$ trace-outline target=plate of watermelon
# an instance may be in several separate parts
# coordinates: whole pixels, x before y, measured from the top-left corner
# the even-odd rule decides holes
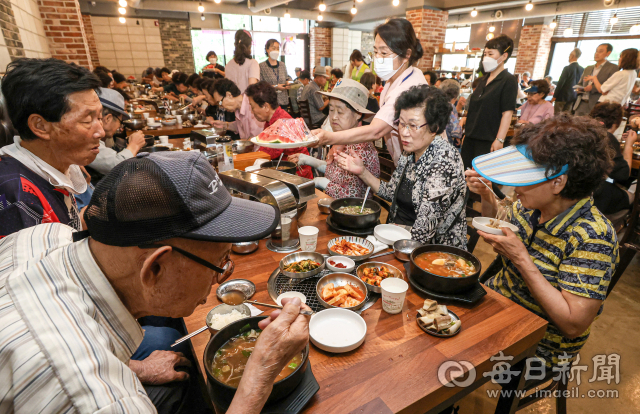
[[[298,118],[294,119],[290,118],[286,119],[280,118],[256,137],[251,138],[251,142],[258,146],[262,146],[267,148],[286,149],[291,148],[306,147],[312,145],[318,141],[318,140],[311,132],[302,118]]]

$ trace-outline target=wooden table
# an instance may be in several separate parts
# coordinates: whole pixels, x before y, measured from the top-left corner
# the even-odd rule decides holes
[[[171,136],[176,135],[183,135],[187,136],[194,130],[200,130],[204,129],[211,128],[210,126],[206,126],[197,128],[193,127],[186,127],[174,125],[175,126],[164,126],[164,125],[157,129],[142,129],[141,131],[146,135],[160,136],[165,135]],[[127,136],[131,135],[132,133],[137,132],[127,129]]]
[[[382,312],[380,300],[362,313],[368,328],[364,344],[354,351],[343,354],[330,354],[311,346],[310,359],[314,375],[320,385],[320,389],[307,406],[304,413],[413,413],[438,412],[490,380],[481,373],[492,371],[494,363],[489,358],[503,350],[504,355],[513,356],[512,365],[532,355],[546,328],[547,322],[506,298],[488,289],[488,294],[472,307],[451,304],[444,301],[462,320],[462,331],[455,337],[444,339],[433,337],[421,331],[416,322],[417,309],[422,306],[424,298],[410,287],[402,314],[392,315]],[[257,292],[252,299],[273,303],[267,292],[267,279],[285,255],[268,251],[262,239],[258,252],[248,255],[231,255],[235,262],[235,271],[232,277],[248,279],[255,283]],[[438,379],[438,367],[447,360],[468,361],[476,368],[476,381],[468,388],[444,387]],[[319,198],[309,201],[307,210],[300,219],[300,226],[312,225],[320,229],[317,252],[327,253],[327,242],[337,236],[328,229],[325,221],[326,216],[317,210],[317,200],[325,195],[316,189]],[[205,305],[198,307],[192,315],[183,319],[189,333],[202,327],[208,310],[219,304],[213,287]],[[205,378],[202,357],[210,335],[205,333],[191,339],[192,348],[199,363],[200,372]],[[403,265],[390,255],[375,260],[388,262],[404,271]],[[513,412],[514,401],[501,401],[503,412]]]

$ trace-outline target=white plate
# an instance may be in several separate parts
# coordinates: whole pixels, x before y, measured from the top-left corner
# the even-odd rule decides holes
[[[314,144],[318,142],[318,139],[314,139],[295,143],[279,143],[261,142],[257,140],[257,137],[254,137],[249,140],[256,145],[268,148],[283,149],[298,148],[303,147],[307,147]]]
[[[350,273],[355,267],[355,262],[351,259],[345,256],[333,256],[326,259],[326,267],[335,272]],[[347,268],[340,268],[333,266],[327,262],[330,260],[336,263],[344,264]]]
[[[476,217],[472,219],[472,224],[475,229],[488,233],[498,235],[503,235],[503,231],[499,228],[497,229],[492,227],[488,227],[490,220],[495,220],[487,217]],[[510,229],[514,232],[518,232],[518,228],[514,225],[507,222],[501,221],[500,224],[501,227],[506,227]]]
[[[380,241],[388,245],[392,245],[398,240],[411,239],[411,233],[403,228],[392,224],[383,224],[377,225],[374,229],[374,236]]]
[[[283,306],[281,302],[281,300],[285,298],[289,298],[298,297],[304,305],[305,303],[306,305],[306,296],[303,294],[299,292],[295,291],[291,291],[287,292],[284,292],[277,297],[276,302],[279,306]]]
[[[162,124],[159,122],[147,122],[147,126],[152,127],[160,127]]]
[[[311,342],[317,347],[325,351],[335,353],[341,353],[348,352],[357,348],[363,343],[367,332],[367,327],[363,318],[355,312],[346,309],[336,308],[332,308],[318,312],[312,316],[309,325],[309,330]]]
[[[161,121],[162,125],[168,126],[172,126],[176,124],[176,120],[171,120],[173,121]]]

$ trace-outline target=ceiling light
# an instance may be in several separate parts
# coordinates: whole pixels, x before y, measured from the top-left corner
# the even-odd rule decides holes
[[[200,2],[198,6],[198,11],[202,13],[204,12],[204,7],[201,2]]]
[[[124,24],[126,21],[125,17],[119,17],[119,22]]]
[[[128,5],[127,1],[125,0],[119,0],[118,2],[119,6],[123,7],[127,7]]]
[[[629,33],[634,34],[639,34],[640,32],[640,24],[636,24],[630,28]]]
[[[476,17],[478,14],[478,12],[475,7],[471,12],[471,16],[474,17]]]
[[[532,0],[530,0],[525,7],[526,11],[531,11],[533,9],[533,5],[531,1]]]
[[[357,13],[357,9],[355,3],[355,2],[354,0],[353,6],[350,11],[352,15],[355,15]]]
[[[318,21],[322,21],[323,19],[323,17],[321,13],[320,13],[317,18]]]
[[[489,29],[489,32],[493,33],[495,30],[495,26],[493,24],[489,27],[488,31]]]
[[[214,0],[214,1],[216,4],[220,4],[221,2],[221,0]]]
[[[556,28],[557,26],[557,22],[555,18],[553,18],[555,19],[551,22],[549,26],[552,30]]]
[[[392,5],[396,7],[399,6],[399,2],[400,4],[399,0],[393,0],[392,3]]]
[[[285,9],[284,18],[288,19],[288,18],[292,17],[291,16],[288,9]]]
[[[362,2],[364,0],[355,0],[358,2]]]
[[[203,12],[201,15],[201,20],[204,21],[205,20],[205,16]]]
[[[616,24],[618,21],[617,13],[614,13],[613,17],[610,20],[610,22],[612,26]]]
[[[573,29],[570,27],[563,31],[563,35],[564,37],[568,37],[573,35]]]
[[[325,1],[322,1],[319,6],[319,10],[321,11],[325,11],[326,10],[326,6],[324,2]]]
[[[490,40],[494,38],[495,35],[492,33],[488,33],[486,36],[486,40]]]
[[[120,14],[124,14],[122,15],[126,14],[126,8],[122,7],[121,6],[118,10]]]

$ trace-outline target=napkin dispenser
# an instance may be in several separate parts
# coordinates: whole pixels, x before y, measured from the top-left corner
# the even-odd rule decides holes
[[[255,201],[266,203],[278,208],[280,216],[280,223],[272,233],[271,238],[267,243],[267,248],[272,251],[280,253],[292,252],[298,249],[300,245],[298,231],[297,201],[291,190],[282,182],[263,176],[239,170],[231,170],[218,173],[219,177],[228,190],[246,195]],[[247,216],[247,222],[249,226],[251,218]]]

